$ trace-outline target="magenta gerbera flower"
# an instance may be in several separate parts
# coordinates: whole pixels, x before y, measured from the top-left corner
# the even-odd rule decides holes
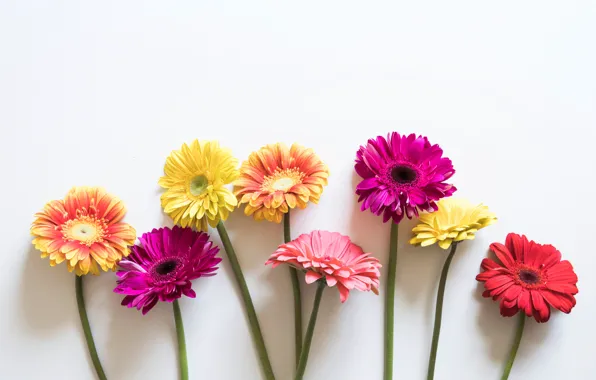
[[[405,215],[410,218],[418,215],[419,210],[431,212],[438,210],[435,201],[452,195],[457,189],[451,184],[445,183],[455,172],[451,160],[443,156],[443,150],[437,145],[431,145],[426,137],[413,134],[406,136],[393,132],[388,134],[387,139],[381,136],[374,139],[369,139],[366,146],[361,146],[357,154],[355,170],[364,179],[358,184],[356,192],[362,205],[361,210],[370,209],[374,214],[379,215],[383,214],[383,221],[387,222],[392,218],[395,223],[399,223]]]
[[[140,245],[131,246],[131,254],[119,263],[121,270],[117,271],[118,285],[113,292],[126,295],[121,303],[129,308],[135,307],[145,314],[154,307],[158,301],[171,302],[185,295],[193,299],[196,295],[192,288],[191,280],[201,277],[214,276],[221,259],[215,256],[220,249],[209,240],[209,235],[203,232],[196,232],[191,229],[176,226],[172,229],[165,227],[143,234],[140,240]]]

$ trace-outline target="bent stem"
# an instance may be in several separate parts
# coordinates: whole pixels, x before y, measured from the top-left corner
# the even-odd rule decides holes
[[[188,366],[186,346],[185,336],[183,323],[180,309],[179,305],[178,300],[174,300],[173,304],[173,308],[176,328],[178,344],[179,356],[180,378],[182,380],[188,380]]]
[[[441,327],[444,295],[449,268],[456,251],[457,243],[454,242],[451,247],[451,250],[444,264],[440,280],[436,303],[434,327],[428,368],[427,380],[432,380],[434,377],[436,358]]]
[[[237,283],[240,289],[248,319],[253,340],[256,347],[261,364],[267,380],[274,380],[275,378],[264,341],[262,333],[252,299],[246,283],[246,281],[239,263],[235,252],[223,223],[220,221],[217,225],[217,229],[228,257]]]
[[[88,348],[88,350],[98,377],[101,380],[107,380],[106,376],[100,361],[96,348],[91,330],[86,310],[83,292],[83,277],[77,275],[75,281],[76,297],[79,314],[85,337]]]
[[[518,325],[514,342],[510,353],[509,358],[505,366],[505,369],[501,380],[507,380],[512,369],[516,356],[523,334],[525,324],[526,316],[522,311],[520,314]]]
[[[386,380],[393,380],[393,359],[394,337],[394,317],[395,295],[396,270],[397,266],[397,253],[398,231],[398,224],[392,222],[391,225],[389,254],[388,271],[388,276],[386,292],[385,309],[385,343],[384,378]]]
[[[295,380],[302,380],[305,372],[314,331],[320,304],[322,297],[323,291],[326,286],[326,282],[323,280],[318,280],[318,285],[315,297],[314,303],[309,322],[307,329],[303,347],[300,357],[300,361],[298,366],[296,375]]]
[[[302,348],[302,315],[301,292],[297,269],[293,267],[289,267],[289,271],[291,279],[293,292],[294,302],[295,348],[295,354],[296,366],[299,366]],[[287,243],[291,241],[290,226],[290,212],[288,209],[288,213],[284,214],[283,224],[284,222],[284,242]]]

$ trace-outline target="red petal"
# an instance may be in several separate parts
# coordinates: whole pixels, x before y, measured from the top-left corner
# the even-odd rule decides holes
[[[577,276],[573,270],[572,264],[568,261],[564,260],[554,265],[546,271],[548,282],[563,283],[572,284],[576,284],[578,280]]]
[[[506,240],[506,246],[509,251],[513,256],[514,260],[517,260],[521,262],[525,262],[525,249],[528,243],[526,236],[513,233],[508,233]]]
[[[479,281],[486,281],[489,279],[498,275],[502,275],[503,273],[502,271],[494,270],[488,270],[486,271],[481,273],[476,276],[476,280]]]
[[[500,312],[502,316],[507,317],[511,317],[515,315],[519,310],[516,306],[510,307],[512,308],[506,307],[506,306],[504,302],[503,301],[500,305]]]
[[[504,300],[511,301],[516,301],[518,297],[522,290],[522,287],[518,285],[512,285],[504,292],[503,293],[502,297]]]
[[[509,285],[507,284],[513,283],[513,278],[507,275],[499,275],[491,278],[487,280],[485,284],[485,288],[489,290],[493,290],[500,287],[504,285]]]
[[[486,258],[482,260],[481,267],[486,270],[502,268],[502,266],[498,264],[494,261],[492,259]]]
[[[561,254],[556,248],[551,245],[543,245],[535,243],[531,243],[531,245],[526,254],[526,259],[525,261],[527,264],[537,268],[541,267],[544,268],[550,268],[561,260]]]
[[[537,322],[542,323],[547,322],[550,317],[550,308],[546,303],[540,291],[534,290],[530,290],[531,298],[534,311],[533,315]]]
[[[578,289],[576,285],[572,284],[561,283],[551,282],[547,282],[546,285],[547,288],[553,291],[561,293],[568,293],[572,295],[578,293]]]
[[[495,300],[502,298],[502,293],[512,286],[512,282],[508,282],[497,288],[490,291],[493,298]]]
[[[569,313],[574,306],[575,306],[576,302],[575,298],[571,295],[564,294],[548,291],[550,290],[543,290],[541,293],[548,304],[557,309],[565,313]]]
[[[490,249],[497,255],[498,259],[502,262],[505,267],[510,268],[514,266],[515,262],[514,258],[513,257],[509,251],[503,244],[498,243],[494,243],[490,245]]]
[[[533,315],[532,311],[532,307],[530,297],[530,292],[525,289],[523,289],[518,298],[518,307],[525,312],[526,315],[531,316]]]

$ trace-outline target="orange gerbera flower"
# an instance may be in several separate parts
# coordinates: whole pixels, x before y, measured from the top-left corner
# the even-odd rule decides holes
[[[42,259],[49,256],[50,265],[54,266],[66,260],[69,272],[73,271],[80,276],[88,273],[99,274],[98,265],[103,271],[116,270],[116,265],[122,257],[129,255],[128,246],[133,245],[136,238],[136,230],[129,225],[120,222],[126,213],[125,207],[122,201],[115,197],[106,193],[104,189],[95,187],[73,187],[66,196],[64,200],[55,200],[46,204],[43,210],[35,215],[36,218],[31,227],[31,234],[35,236],[33,243],[36,249],[40,250]]]
[[[308,202],[318,203],[320,197],[330,172],[327,167],[312,150],[295,143],[289,149],[285,144],[277,143],[265,146],[250,155],[240,168],[240,177],[234,183],[236,187],[235,192],[240,204],[247,204],[244,211],[246,215],[253,215],[256,220],[266,220],[281,223],[284,214],[294,207],[305,208]]]

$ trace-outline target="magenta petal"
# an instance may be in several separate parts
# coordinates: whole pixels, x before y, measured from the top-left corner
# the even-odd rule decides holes
[[[220,249],[209,240],[209,235],[202,232],[196,232],[191,229],[176,226],[171,229],[166,227],[154,230],[145,234],[140,238],[141,246],[132,246],[130,255],[120,263],[118,274],[117,286],[113,291],[126,295],[121,304],[131,307],[135,307],[145,314],[154,307],[158,301],[171,302],[185,295],[191,298],[195,298],[196,294],[192,289],[190,280],[214,275],[221,260],[215,256]]]
[[[368,140],[367,146],[362,146],[357,153],[356,158],[355,170],[364,179],[356,186],[356,194],[359,195],[358,202],[362,202],[361,210],[369,209],[376,215],[383,215],[384,222],[391,220],[397,223],[405,216],[412,218],[418,215],[420,211],[428,211],[435,208],[434,201],[450,196],[457,190],[453,185],[444,182],[455,173],[451,160],[442,156],[444,151],[437,145],[432,145],[425,136],[407,135],[401,135],[396,132],[392,132],[385,138],[381,136]]]
[[[359,190],[363,190],[374,189],[380,186],[379,185],[378,179],[373,177],[374,178],[369,178],[364,180],[357,185],[357,189]]]

